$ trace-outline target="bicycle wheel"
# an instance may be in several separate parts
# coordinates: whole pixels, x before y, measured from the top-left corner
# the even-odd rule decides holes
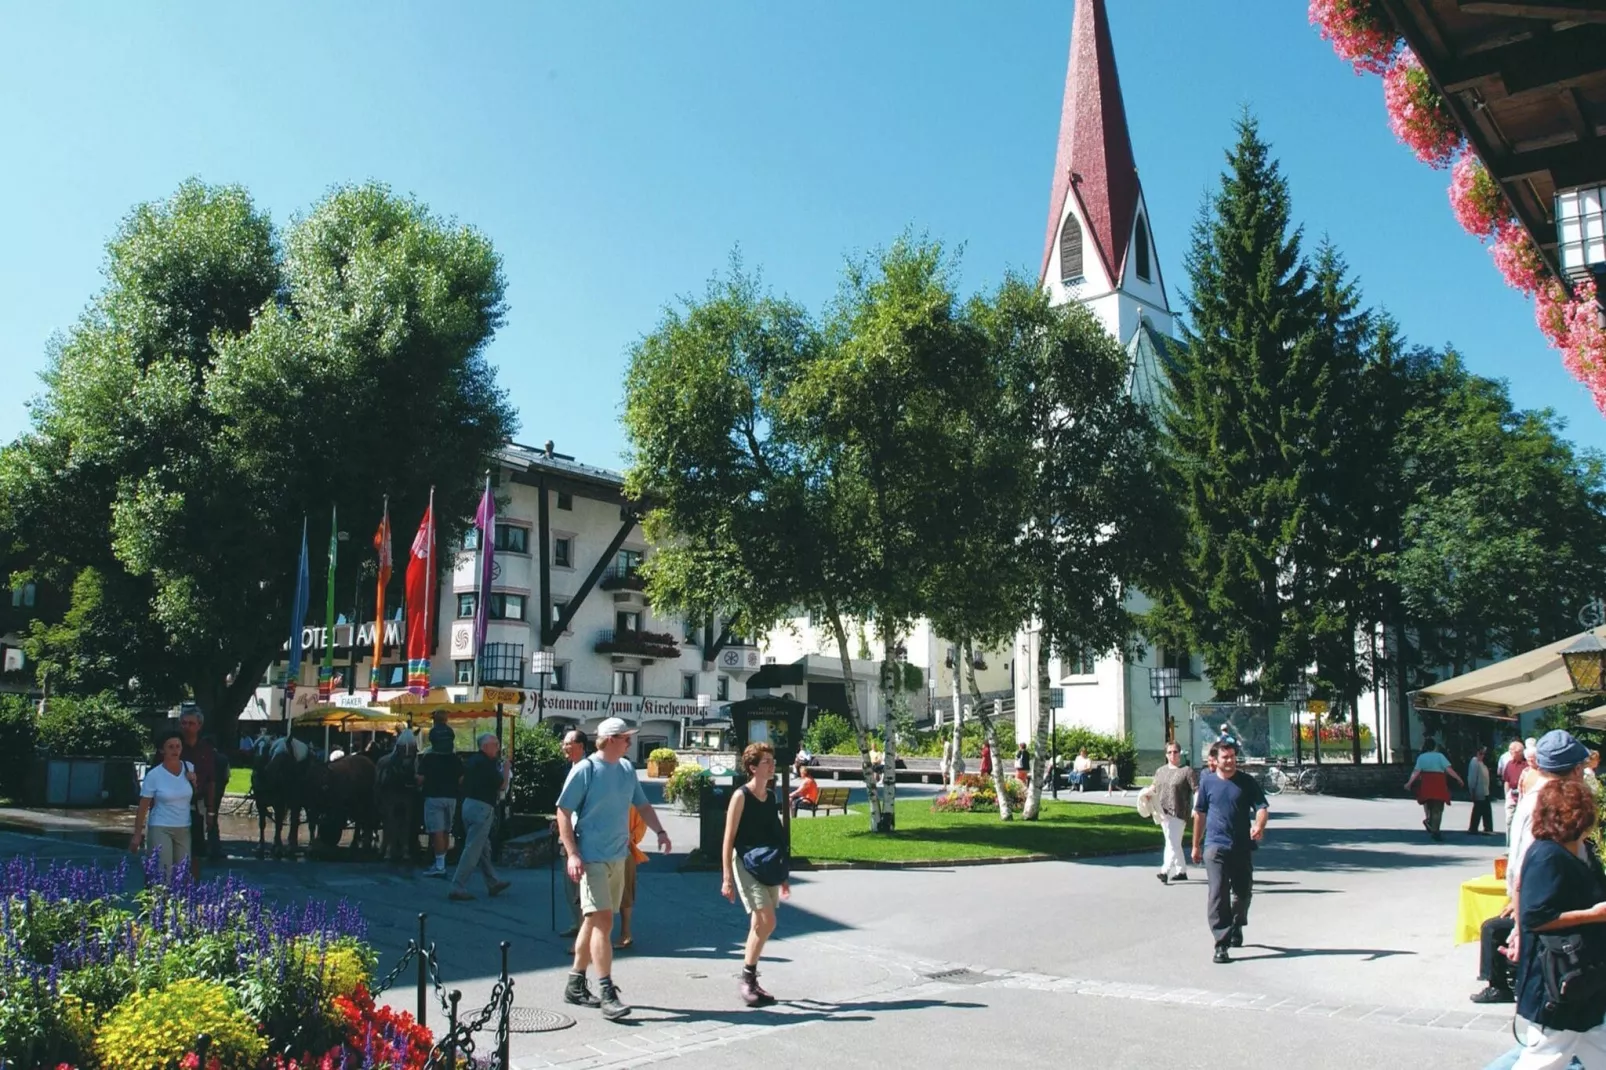
[[[1267,795],[1277,795],[1283,792],[1285,776],[1280,770],[1274,768],[1263,770],[1260,779],[1263,792]]]
[[[1306,768],[1299,776],[1299,790],[1306,794],[1320,794],[1323,786],[1323,779],[1320,770],[1313,768]]]

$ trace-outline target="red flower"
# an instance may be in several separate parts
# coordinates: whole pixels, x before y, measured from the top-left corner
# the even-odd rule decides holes
[[[1398,48],[1398,36],[1374,0],[1309,0],[1308,20],[1318,28],[1323,38],[1332,42],[1335,52],[1342,58],[1352,63],[1357,75],[1367,72],[1381,74],[1386,71]]]
[[[1384,76],[1385,102],[1391,127],[1400,141],[1410,147],[1419,160],[1436,168],[1448,166],[1464,141],[1463,132],[1416,56],[1409,48],[1401,51]]]
[[[359,985],[350,997],[336,997],[334,1005],[344,1018],[348,1029],[346,1049],[360,1056],[372,1051],[374,1062],[387,1064],[399,1070],[421,1070],[428,1060],[433,1041],[431,1031],[416,1022],[409,1012],[397,1012],[386,1006],[376,1006],[365,987]],[[330,1060],[341,1051],[336,1048],[324,1056],[319,1070],[338,1070],[338,1063]]]

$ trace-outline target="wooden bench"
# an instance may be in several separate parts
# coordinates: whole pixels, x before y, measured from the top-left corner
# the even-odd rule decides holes
[[[810,767],[816,779],[843,780],[860,780],[862,776],[862,766],[859,757],[831,755],[817,757]],[[896,759],[896,774],[898,782],[940,784],[942,780],[940,759],[931,758],[900,758]],[[973,761],[967,759],[967,768]]]
[[[850,789],[846,787],[820,787],[817,801],[812,807],[807,804],[800,804],[798,812],[810,812],[816,815],[827,814],[833,810],[839,810],[846,814]]]

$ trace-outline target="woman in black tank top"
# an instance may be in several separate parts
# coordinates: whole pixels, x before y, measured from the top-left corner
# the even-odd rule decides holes
[[[738,993],[748,1006],[767,1006],[776,1000],[758,984],[757,969],[762,949],[776,928],[776,911],[780,899],[791,895],[788,881],[776,886],[764,885],[743,866],[742,854],[756,848],[784,849],[784,834],[777,798],[769,787],[775,772],[775,755],[769,743],[749,744],[740,761],[750,780],[732,795],[727,814],[722,855],[723,874],[722,895],[733,902],[739,898],[750,917],[750,929],[745,946],[744,965]]]

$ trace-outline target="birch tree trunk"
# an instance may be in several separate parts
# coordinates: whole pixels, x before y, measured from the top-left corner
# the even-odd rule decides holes
[[[967,638],[964,650],[968,683],[977,716],[981,718],[987,745],[994,756],[992,771],[1001,821],[1012,821],[1013,814],[1009,806],[1005,785],[1006,781],[1003,762],[999,760],[996,722],[987,703],[983,701],[974,670],[974,657],[970,642]]]
[[[1024,820],[1033,821],[1039,818],[1044,784],[1045,758],[1048,750],[1051,701],[1049,665],[1049,645],[1045,636],[1046,629],[1040,628],[1037,633],[1036,667],[1037,673],[1037,708],[1035,712],[1034,745],[1030,763],[1030,781],[1022,816]]]
[[[880,823],[872,831],[891,832],[895,830],[897,725],[896,716],[900,709],[898,702],[902,687],[902,663],[895,658],[896,637],[891,626],[883,639],[883,665],[881,683],[884,723],[884,739],[883,772],[881,778],[882,805],[876,818]]]
[[[962,745],[962,728],[963,712],[961,691],[962,685],[960,660],[964,655],[964,644],[956,642],[954,646],[954,659],[952,677],[953,721],[952,734],[953,758],[954,763],[948,787],[952,789],[957,783],[960,768],[963,768]]]
[[[871,831],[878,831],[883,824],[882,803],[878,792],[870,756],[869,738],[857,706],[856,690],[848,639],[839,613],[833,607],[828,612],[832,632],[837,644],[845,685],[846,714],[855,734],[861,757],[861,774],[865,784],[871,809]]]

